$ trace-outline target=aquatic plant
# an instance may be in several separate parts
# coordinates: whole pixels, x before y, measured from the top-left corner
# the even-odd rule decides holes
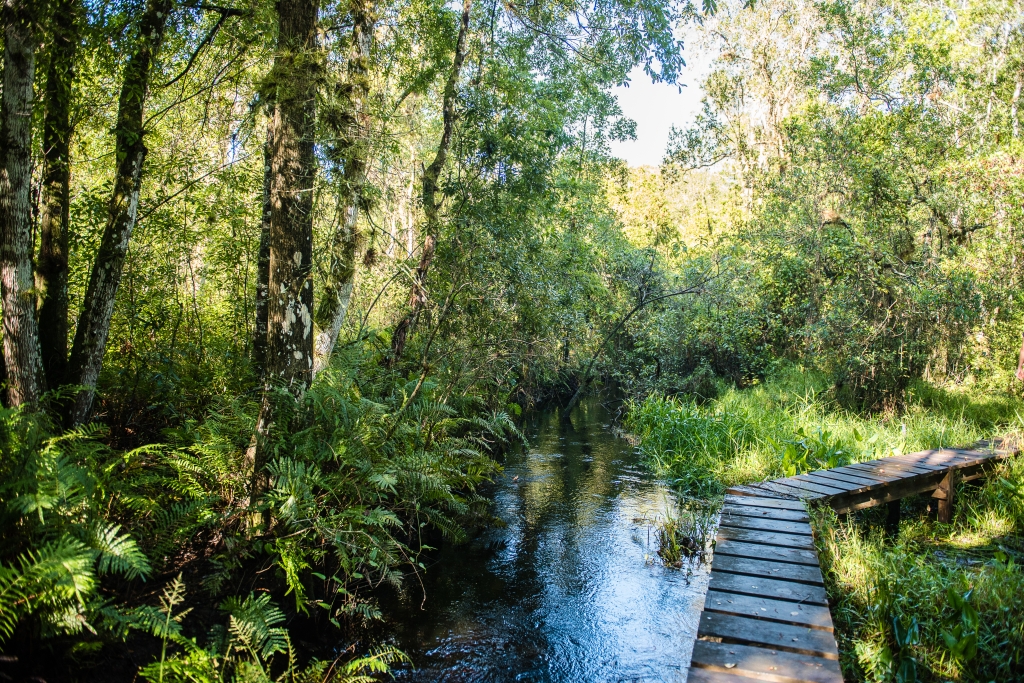
[[[677,511],[657,520],[655,524],[658,547],[657,554],[666,565],[680,568],[686,559],[701,560],[710,552],[717,524],[718,506],[712,502],[700,500],[687,500],[680,503]]]

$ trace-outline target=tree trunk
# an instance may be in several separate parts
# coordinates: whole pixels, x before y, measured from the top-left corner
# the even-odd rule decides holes
[[[66,379],[69,329],[68,319],[68,265],[70,190],[70,159],[69,146],[71,134],[70,109],[78,33],[76,0],[57,0],[54,9],[49,67],[47,72],[43,146],[40,218],[40,248],[36,274],[36,287],[39,294],[39,324],[42,359],[48,388],[54,389],[64,384]]]
[[[31,159],[35,29],[39,8],[36,0],[6,0],[3,7],[5,41],[2,104],[0,108],[0,236],[0,292],[3,308],[3,350],[8,378],[7,400],[10,406],[36,405],[42,392],[42,365],[36,316],[32,261],[33,242],[30,193],[31,189]]]
[[[258,378],[262,381],[266,369],[268,337],[268,302],[270,267],[271,167],[273,143],[271,139],[272,131],[268,128],[267,139],[264,149],[264,180],[260,238],[258,250],[256,295],[255,306],[255,325],[252,349],[252,360]]]
[[[69,370],[72,382],[81,387],[71,411],[70,422],[79,425],[89,417],[97,381],[102,363],[117,291],[131,236],[136,223],[143,164],[147,151],[143,141],[143,120],[152,64],[161,44],[171,4],[170,0],[148,0],[145,12],[140,20],[137,46],[125,68],[114,135],[117,166],[112,196],[109,203],[107,221],[91,274],[70,357]]]
[[[267,357],[260,414],[257,425],[256,449],[250,487],[250,502],[255,502],[267,485],[265,468],[271,448],[270,439],[281,419],[298,404],[311,382],[313,365],[312,216],[312,192],[316,171],[314,143],[316,113],[315,100],[319,60],[316,50],[317,0],[279,0],[277,6],[279,26],[278,43],[271,81],[275,86],[271,118],[268,128],[268,141],[271,145],[269,275],[267,310],[268,328]]]
[[[425,283],[436,249],[439,226],[439,216],[440,202],[437,198],[438,182],[446,161],[454,129],[456,115],[455,108],[458,82],[466,56],[472,0],[463,0],[463,8],[452,68],[445,86],[442,107],[443,127],[442,136],[434,159],[425,171],[422,181],[422,199],[425,221],[424,230],[425,234],[423,250],[413,280],[409,303],[410,310],[397,327],[393,335],[390,361],[393,365],[402,357],[407,338],[427,300]]]
[[[314,348],[313,377],[327,366],[349,307],[354,284],[356,254],[358,243],[358,219],[366,178],[368,148],[369,114],[367,103],[370,85],[369,76],[369,61],[375,21],[373,1],[353,0],[351,11],[353,23],[351,52],[348,63],[349,87],[348,110],[342,120],[341,145],[344,151],[343,162],[343,187],[339,201],[341,205],[341,217],[332,241],[330,252],[330,270],[326,286],[315,319],[317,330]]]

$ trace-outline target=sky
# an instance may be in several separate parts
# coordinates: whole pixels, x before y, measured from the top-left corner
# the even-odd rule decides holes
[[[618,87],[613,89],[624,115],[637,122],[636,141],[610,143],[612,154],[625,160],[630,166],[659,165],[663,158],[670,130],[673,125],[685,129],[699,112],[704,94],[700,84],[708,69],[707,64],[692,54],[687,60],[688,64],[679,78],[679,85],[685,85],[680,93],[678,86],[661,83],[652,85],[650,78],[639,68],[630,73],[630,87]]]

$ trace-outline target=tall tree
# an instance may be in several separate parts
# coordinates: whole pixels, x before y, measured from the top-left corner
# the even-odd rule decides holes
[[[319,373],[328,363],[350,304],[356,269],[355,260],[359,238],[358,225],[360,207],[363,202],[367,171],[368,139],[370,114],[368,109],[370,53],[376,19],[374,2],[365,0],[353,0],[350,11],[353,24],[351,49],[348,61],[348,79],[346,96],[342,100],[338,118],[340,158],[343,170],[342,185],[339,198],[339,221],[330,246],[330,270],[324,291],[314,321],[317,329],[314,347],[313,376]]]
[[[36,272],[36,286],[39,298],[39,326],[42,360],[48,387],[52,389],[64,384],[67,370],[68,338],[68,264],[70,205],[70,161],[69,146],[71,134],[70,110],[75,57],[78,40],[78,0],[56,0],[53,10],[49,60],[46,82],[42,159],[42,180],[40,210],[40,248]]]
[[[314,143],[316,116],[316,96],[320,67],[316,36],[319,6],[317,0],[280,0],[277,5],[278,21],[278,41],[274,65],[268,83],[272,110],[268,127],[269,163],[269,269],[267,311],[267,353],[263,382],[263,395],[257,427],[257,441],[250,490],[250,501],[255,501],[266,485],[265,467],[270,451],[269,441],[277,420],[289,406],[280,405],[283,400],[293,404],[302,398],[312,379],[313,357],[313,292],[312,288],[313,186],[316,174]]]
[[[0,110],[0,239],[0,290],[3,307],[3,349],[8,379],[7,399],[10,405],[34,405],[38,402],[43,385],[42,366],[35,306],[32,257],[33,245],[31,206],[31,160],[33,85],[35,67],[36,29],[41,3],[36,0],[5,0],[2,15],[4,27],[3,94]]]
[[[149,88],[153,62],[160,49],[172,0],[148,0],[145,11],[140,20],[136,47],[126,66],[120,94],[117,121],[114,129],[116,166],[113,191],[109,204],[107,221],[91,274],[71,353],[69,379],[81,388],[71,409],[70,419],[72,423],[80,423],[87,419],[92,405],[96,384],[103,358],[116,296],[131,236],[136,223],[143,165],[147,151],[144,141],[144,112]]]
[[[463,5],[459,30],[452,67],[443,92],[442,111],[443,126],[441,139],[434,158],[423,174],[421,194],[425,221],[424,230],[424,243],[420,260],[415,271],[409,303],[410,310],[397,326],[392,338],[391,362],[395,363],[401,358],[407,338],[427,300],[426,279],[436,250],[440,221],[439,217],[440,201],[437,196],[438,183],[446,162],[455,125],[456,113],[457,86],[466,57],[472,0],[463,0]]]

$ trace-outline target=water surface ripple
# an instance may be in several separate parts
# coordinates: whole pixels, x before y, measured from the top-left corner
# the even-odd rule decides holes
[[[663,567],[656,555],[655,532],[648,522],[671,509],[671,493],[641,464],[634,448],[609,432],[609,413],[595,400],[579,407],[569,425],[550,412],[537,414],[527,426],[530,448],[509,455],[493,496],[496,515],[508,526],[491,530],[469,544],[440,550],[424,578],[428,598],[422,611],[419,596],[411,595],[408,604],[387,608],[398,646],[411,656],[414,665],[395,672],[398,681],[433,682],[574,682],[639,681],[683,683],[707,585],[708,567],[697,564],[681,570]]]

